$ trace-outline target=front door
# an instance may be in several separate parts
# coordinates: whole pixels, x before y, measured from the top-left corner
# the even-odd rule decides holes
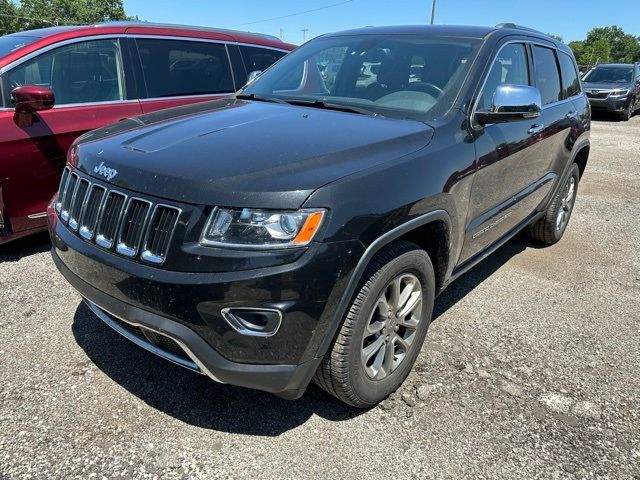
[[[24,62],[5,73],[2,78],[5,95],[3,102],[5,107],[11,107],[9,91],[21,85],[39,85],[51,88],[55,95],[55,108],[34,114],[32,126],[20,127],[14,121],[13,109],[5,108],[0,111],[0,184],[4,205],[5,223],[8,217],[13,233],[42,227],[47,223],[44,214],[48,202],[56,191],[69,147],[78,136],[87,131],[142,113],[139,102],[135,99],[128,100],[125,89],[124,72],[119,40],[115,38],[77,42],[51,50]]]
[[[472,258],[508,232],[534,210],[535,199],[540,195],[531,195],[544,173],[538,162],[544,156],[543,117],[486,125],[478,132],[476,141],[477,169],[472,186],[464,244],[459,261],[459,265]],[[508,43],[502,46],[488,74],[476,107],[476,111],[488,111],[492,108],[494,91],[499,84],[533,85],[533,76],[526,43]]]

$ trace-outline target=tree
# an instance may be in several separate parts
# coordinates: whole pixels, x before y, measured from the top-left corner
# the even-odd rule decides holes
[[[123,4],[123,0],[21,0],[19,6],[12,0],[0,0],[1,12],[9,12],[6,17],[0,16],[1,23],[3,18],[13,18],[12,22],[6,26],[6,33],[16,31],[47,27],[55,25],[88,24],[113,20],[128,20]],[[2,22],[0,28],[5,26]]]
[[[549,36],[562,43],[564,43],[563,37],[559,35],[552,34],[548,34]]]
[[[592,45],[597,41],[602,40],[606,41],[610,47],[611,56],[610,61],[617,63],[630,63],[636,59],[640,52],[640,44],[638,40],[635,36],[625,33],[619,26],[614,26],[595,28],[588,33],[585,43]]]
[[[0,35],[2,35],[16,31],[17,25],[17,20],[18,10],[15,4],[10,0],[0,0]]]

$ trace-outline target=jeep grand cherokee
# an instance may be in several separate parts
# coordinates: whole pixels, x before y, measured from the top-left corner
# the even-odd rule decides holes
[[[590,112],[570,49],[546,35],[508,23],[495,28],[430,26],[368,28],[321,36],[289,54],[231,98],[149,114],[86,134],[72,146],[62,184],[48,214],[55,264],[99,318],[121,334],[157,355],[222,382],[264,390],[291,399],[301,396],[311,379],[344,402],[361,407],[374,405],[399,387],[409,372],[426,337],[435,298],[446,286],[524,228],[533,240],[549,245],[560,240],[567,226],[589,153]],[[340,65],[330,87],[324,82],[318,64]]]

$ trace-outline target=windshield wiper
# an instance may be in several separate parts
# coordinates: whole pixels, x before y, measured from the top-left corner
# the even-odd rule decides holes
[[[354,113],[365,115],[382,117],[382,115],[367,109],[359,107],[335,103],[327,102],[323,100],[315,100],[293,99],[287,99],[286,102],[293,105],[306,106],[316,108]]]
[[[266,102],[273,103],[280,103],[285,104],[285,101],[278,98],[265,96],[260,96],[253,93],[242,93],[235,95],[235,98]]]

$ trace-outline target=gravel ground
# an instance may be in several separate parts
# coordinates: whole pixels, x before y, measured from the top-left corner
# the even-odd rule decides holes
[[[0,248],[0,478],[79,478],[104,477],[149,478],[511,478],[640,478],[640,334],[638,328],[640,300],[640,221],[640,115],[627,124],[603,118],[593,123],[592,154],[569,228],[562,243],[541,249],[516,239],[453,284],[437,301],[436,317],[415,368],[399,392],[375,408],[364,412],[346,407],[312,386],[301,400],[291,403],[262,393],[217,384],[168,363],[129,344],[92,315],[52,265],[45,235]]]

